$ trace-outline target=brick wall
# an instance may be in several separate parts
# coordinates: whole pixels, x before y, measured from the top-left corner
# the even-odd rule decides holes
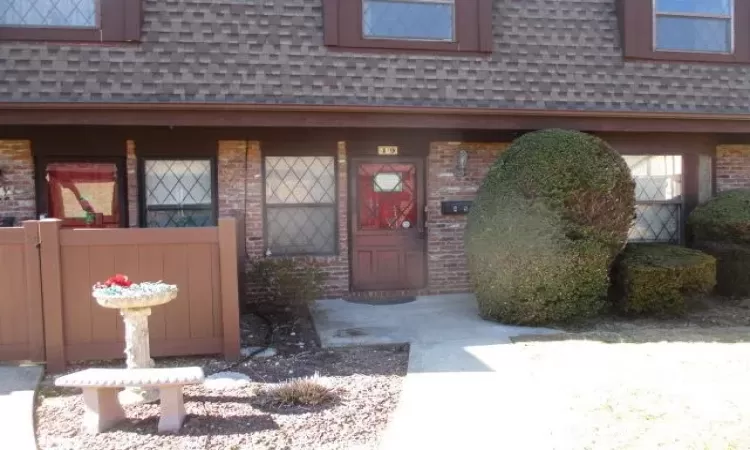
[[[717,158],[716,165],[716,183],[718,192],[732,189],[743,188],[750,188],[750,145],[721,145],[717,147],[716,154]]]
[[[337,256],[313,258],[325,269],[328,276],[325,287],[325,297],[339,297],[345,295],[349,290],[349,260],[348,237],[348,179],[347,148],[345,142],[338,142],[337,154],[338,184],[338,252]]]
[[[491,165],[510,144],[504,143],[481,143],[435,142],[430,145],[427,173],[427,197],[428,265],[428,285],[430,293],[466,292],[470,290],[463,243],[466,216],[445,216],[441,214],[441,200],[473,200],[479,187]],[[456,169],[457,153],[462,150],[468,151],[468,160],[464,176],[460,176]]]
[[[246,256],[250,259],[262,256],[264,251],[263,245],[262,180],[262,172],[260,145],[258,141],[218,141],[218,212],[220,217],[232,216],[244,221],[245,227]]]
[[[138,187],[137,164],[137,159],[135,142],[132,140],[126,140],[126,164],[127,180],[128,224],[129,227],[139,227],[139,212]]]
[[[0,191],[0,217],[16,217],[16,224],[23,220],[34,219],[36,215],[34,175],[34,167],[31,149],[31,142],[27,140],[0,140]]]

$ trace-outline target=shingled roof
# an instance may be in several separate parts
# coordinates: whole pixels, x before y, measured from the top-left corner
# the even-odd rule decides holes
[[[106,45],[80,45],[45,43],[0,43],[0,102],[219,102],[268,104],[421,106],[717,113],[747,113],[750,100],[750,66],[723,64],[693,64],[623,61],[615,0],[494,0],[494,52],[486,56],[456,56],[398,53],[360,53],[328,50],[323,43],[322,0],[144,0],[143,40],[140,44]]]

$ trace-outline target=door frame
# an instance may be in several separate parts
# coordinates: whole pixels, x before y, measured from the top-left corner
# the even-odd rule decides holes
[[[414,156],[355,156],[348,159],[347,180],[348,188],[348,228],[349,286],[350,292],[368,292],[372,289],[355,289],[354,257],[355,247],[355,236],[357,231],[358,209],[358,165],[363,164],[414,164],[416,169],[416,186],[417,230],[422,235],[423,284],[422,286],[398,290],[419,290],[425,288],[428,283],[428,264],[427,253],[428,245],[426,207],[426,157]]]
[[[39,155],[34,158],[35,170],[35,186],[37,218],[42,214],[48,214],[49,208],[48,188],[45,173],[47,165],[51,163],[111,163],[115,165],[119,183],[117,192],[118,202],[119,228],[128,228],[128,207],[126,158],[123,156],[59,155]]]

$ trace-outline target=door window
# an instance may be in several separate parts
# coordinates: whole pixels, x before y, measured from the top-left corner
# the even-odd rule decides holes
[[[412,164],[361,164],[358,169],[359,211],[358,225],[361,230],[391,230],[415,228],[417,223],[417,209],[415,193],[416,179],[416,167]]]

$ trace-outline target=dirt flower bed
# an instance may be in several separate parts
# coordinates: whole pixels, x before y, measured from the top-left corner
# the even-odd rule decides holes
[[[197,365],[203,367],[206,375],[228,369],[246,374],[252,379],[249,387],[231,390],[213,391],[200,386],[189,386],[184,389],[187,418],[180,433],[162,434],[157,432],[158,404],[124,407],[128,420],[107,432],[96,435],[87,435],[80,430],[83,407],[80,391],[53,387],[53,377],[47,377],[41,387],[37,410],[37,438],[40,449],[70,450],[161,449],[167,450],[212,449],[228,450],[261,449],[375,449],[390,414],[396,405],[407,363],[408,351],[405,347],[385,347],[326,350],[318,348],[310,325],[306,320],[272,317],[285,325],[274,327],[272,344],[279,352],[277,356],[251,359],[235,367],[228,368],[223,361],[211,358],[172,358],[157,360],[157,367]],[[315,376],[338,394],[335,403],[316,407],[292,406],[276,407],[261,399],[263,390],[291,378]],[[248,317],[243,329],[244,345],[259,345],[263,343],[264,326]],[[92,362],[85,365],[94,367],[121,366],[122,362]],[[85,366],[70,367],[69,371],[79,370]]]
[[[713,328],[750,327],[750,299],[730,299],[712,296],[692,298],[687,301],[685,314],[681,317],[667,318],[632,318],[613,315],[601,317],[587,321],[571,324],[563,324],[556,328],[572,332],[603,331],[610,331],[614,332],[654,328],[664,329],[669,328]]]

